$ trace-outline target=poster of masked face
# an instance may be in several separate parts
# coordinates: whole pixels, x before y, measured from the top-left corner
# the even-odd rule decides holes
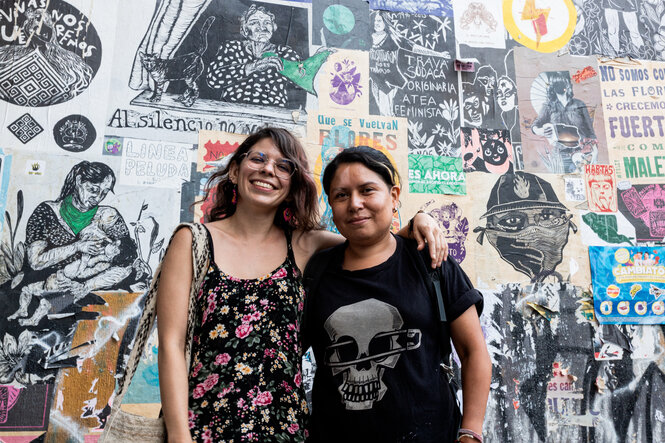
[[[522,67],[517,82],[519,101],[522,147],[525,169],[532,172],[570,173],[575,172],[581,173],[585,164],[607,164],[609,160],[605,139],[605,128],[601,100],[599,76],[586,77],[578,82],[573,80],[578,72],[590,66],[593,71],[597,70],[596,58],[590,57],[575,57],[551,55],[531,52],[523,48],[515,48],[515,65]],[[552,66],[557,66],[558,71],[552,70]]]
[[[500,281],[528,281],[532,282],[569,280],[584,282],[588,275],[588,258],[577,233],[579,222],[567,206],[563,204],[563,179],[552,175],[542,176],[518,171],[498,176],[483,174],[468,174],[469,186],[479,195],[487,195],[484,205],[480,198],[474,205],[474,219],[479,221],[472,231],[476,234],[474,254],[478,269],[486,269],[477,276],[483,280],[496,278]]]

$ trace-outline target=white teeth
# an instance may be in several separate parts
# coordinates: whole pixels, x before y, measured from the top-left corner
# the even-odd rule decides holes
[[[274,188],[271,184],[259,181],[257,181],[253,182],[254,185],[265,189],[272,189]]]

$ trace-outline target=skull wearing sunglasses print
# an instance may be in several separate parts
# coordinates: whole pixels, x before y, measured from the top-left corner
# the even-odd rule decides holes
[[[403,321],[399,311],[392,305],[373,299],[369,299],[339,308],[326,320],[324,327],[333,343],[326,348],[324,365],[330,367],[339,384],[338,389],[347,410],[364,410],[371,409],[376,401],[380,401],[387,392],[387,388],[383,381],[384,370],[395,368],[402,352],[419,348],[421,341],[421,332],[417,329],[402,329]]]

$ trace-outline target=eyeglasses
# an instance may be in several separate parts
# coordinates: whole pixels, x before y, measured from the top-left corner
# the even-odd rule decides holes
[[[292,161],[288,159],[282,158],[274,160],[269,158],[267,155],[262,152],[256,151],[243,153],[239,161],[242,161],[242,157],[247,157],[247,166],[252,169],[258,171],[264,169],[271,160],[274,165],[274,172],[277,177],[286,180],[293,176],[297,169],[296,164]]]

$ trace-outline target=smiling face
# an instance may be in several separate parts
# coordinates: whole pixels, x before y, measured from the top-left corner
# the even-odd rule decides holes
[[[248,40],[255,42],[267,43],[270,39],[275,29],[275,24],[273,19],[267,14],[261,11],[258,11],[248,17],[247,21],[244,25],[243,30],[245,35]]]
[[[391,187],[383,180],[381,176],[360,163],[343,163],[338,168],[331,182],[329,200],[333,214],[333,221],[340,232],[353,245],[371,245],[377,243],[389,235],[393,217],[393,209],[398,205],[400,189],[396,186]]]
[[[87,211],[98,205],[105,197],[111,188],[113,181],[111,176],[106,176],[101,183],[96,183],[84,181],[79,177],[76,178],[76,185],[75,190],[72,196],[73,203],[77,209],[83,212]]]
[[[263,138],[250,148],[248,155],[243,157],[239,165],[234,163],[229,171],[229,175],[232,182],[237,185],[237,195],[238,207],[242,204],[251,204],[270,209],[277,208],[289,195],[291,180],[278,177],[276,173],[279,166],[279,161],[285,157],[271,138]],[[260,152],[268,159],[258,170],[256,165],[250,165],[249,155]]]
[[[499,140],[495,139],[491,139],[484,143],[483,148],[483,158],[485,162],[494,165],[503,165],[508,158],[508,152],[504,143]]]

